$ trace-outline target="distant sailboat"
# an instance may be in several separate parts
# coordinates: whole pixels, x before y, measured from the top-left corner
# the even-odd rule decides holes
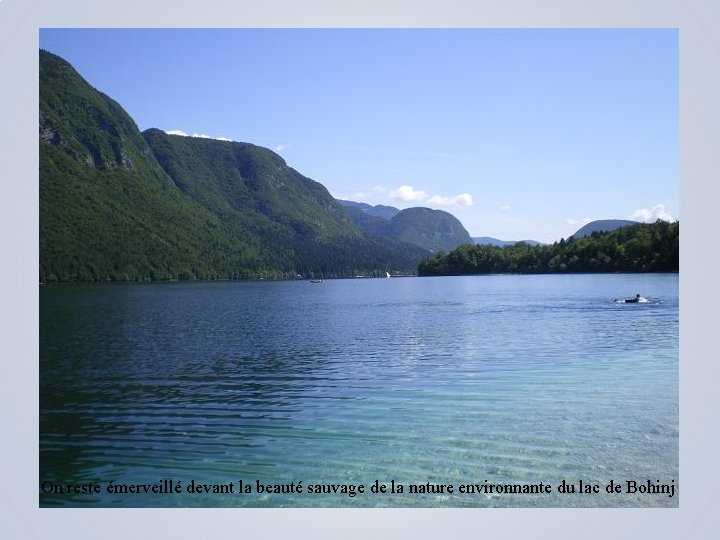
[[[390,273],[386,271],[386,278],[390,278],[391,277]]]

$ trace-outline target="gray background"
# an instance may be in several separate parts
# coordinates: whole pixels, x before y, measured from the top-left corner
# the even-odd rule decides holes
[[[5,538],[150,538],[207,538],[213,535],[265,537],[422,538],[478,537],[484,535],[506,538],[715,538],[718,530],[718,439],[718,355],[720,254],[716,236],[720,142],[719,2],[708,0],[497,0],[394,1],[384,0],[255,0],[158,0],[0,0],[0,181],[2,185],[0,221],[1,351],[0,394],[3,434],[0,449],[0,534]],[[38,509],[38,186],[37,143],[38,28],[56,27],[379,27],[672,27],[680,29],[681,87],[680,131],[681,309],[681,485],[680,509],[663,510],[271,510],[86,510]]]

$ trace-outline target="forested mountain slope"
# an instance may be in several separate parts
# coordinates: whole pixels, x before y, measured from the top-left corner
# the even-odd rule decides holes
[[[410,243],[421,247],[428,251],[449,250],[463,244],[472,242],[471,237],[459,220],[448,212],[421,207],[410,208],[402,210],[382,205],[372,206],[366,204],[340,200],[340,203],[345,206],[354,224],[367,234],[397,241]]]
[[[353,224],[346,212],[321,185],[289,167],[278,154],[252,144],[168,135],[153,128],[141,134],[135,123],[117,102],[91,87],[66,61],[50,53],[40,50],[39,176],[40,180],[40,281],[77,281],[271,278],[319,275],[334,276],[383,273],[387,270],[412,271],[426,251],[411,245],[367,236]]]

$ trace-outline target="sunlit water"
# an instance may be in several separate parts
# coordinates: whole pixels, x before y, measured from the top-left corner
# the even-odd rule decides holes
[[[679,494],[678,461],[678,274],[626,275],[493,276],[332,280],[319,284],[307,282],[245,282],[41,287],[40,300],[40,505],[115,506],[421,507],[678,506]],[[460,484],[485,484],[551,484],[551,494],[459,494]],[[608,481],[672,484],[676,494],[606,493]],[[108,493],[108,483],[157,485],[165,479],[181,483],[182,493]],[[308,484],[364,485],[367,493],[318,495],[307,493]],[[43,487],[91,482],[102,485],[100,494],[43,493]],[[204,484],[233,484],[233,494],[186,493],[191,480]],[[600,485],[598,494],[562,494],[556,490],[561,481]],[[267,486],[302,482],[304,493],[255,493],[257,479]],[[454,485],[454,493],[408,494],[409,484]],[[391,481],[404,486],[404,493],[369,493],[376,479],[390,491]],[[617,304],[611,300],[639,293],[650,299],[647,304]],[[238,494],[239,480],[254,492]]]

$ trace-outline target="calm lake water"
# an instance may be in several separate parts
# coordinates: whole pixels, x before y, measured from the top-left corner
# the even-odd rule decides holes
[[[677,274],[441,277],[282,282],[242,282],[40,287],[40,505],[104,506],[493,507],[678,506],[678,397],[679,330]],[[460,484],[538,485],[551,484],[551,494],[459,493]],[[108,483],[167,487],[181,484],[181,493],[108,493]],[[309,494],[308,485],[365,485],[365,494]],[[626,493],[628,482],[673,485],[676,494]],[[44,493],[67,483],[100,483],[101,493]],[[558,493],[561,481],[600,485],[600,494]],[[288,485],[302,481],[303,493],[255,493],[258,479],[264,485]],[[232,484],[233,493],[187,493],[192,480],[199,484]],[[453,484],[454,493],[408,493],[410,484],[426,486]],[[616,304],[611,300],[638,292],[649,298],[648,304]],[[604,488],[611,479],[622,484],[623,492],[608,494]],[[238,493],[239,480],[251,485],[253,493]],[[376,479],[388,493],[369,493]],[[392,481],[405,487],[403,493],[389,493]]]

